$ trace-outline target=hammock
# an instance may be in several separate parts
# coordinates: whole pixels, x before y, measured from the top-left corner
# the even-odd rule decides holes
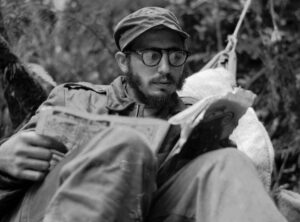
[[[222,67],[226,68],[233,76],[234,74],[234,79],[236,79],[236,72],[237,60],[235,51],[237,43],[237,36],[240,29],[242,23],[245,17],[247,11],[251,3],[251,0],[247,0],[247,1],[244,6],[243,10],[241,14],[238,22],[236,26],[233,34],[228,36],[228,41],[227,45],[224,50],[223,50],[215,55],[201,70],[202,71],[213,68]]]

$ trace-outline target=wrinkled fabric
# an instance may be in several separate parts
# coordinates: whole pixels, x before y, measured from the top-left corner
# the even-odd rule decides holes
[[[267,190],[270,190],[271,184],[271,177],[273,169],[274,161],[274,149],[270,138],[265,128],[260,121],[259,121],[253,108],[249,108],[245,114],[241,118],[236,128],[233,132],[229,139],[233,140],[237,144],[237,148],[246,154],[254,163],[257,169],[260,178],[264,185]]]
[[[191,97],[196,99],[197,101],[209,96],[226,94],[227,92],[231,92],[236,85],[236,80],[234,79],[234,75],[229,72],[223,68],[217,68],[215,69],[209,69],[202,71],[197,72],[187,78],[186,79],[184,84],[182,88],[179,92],[180,97]]]
[[[111,128],[101,133],[92,140],[86,147],[72,151],[66,158],[55,167],[41,184],[37,184],[31,188],[25,197],[21,206],[9,222],[33,222],[37,221],[52,222],[79,222],[84,221],[88,222],[107,221],[141,221],[149,208],[152,194],[156,188],[155,182],[156,162],[154,155],[143,138],[132,129],[124,127],[125,128]]]
[[[240,119],[238,125],[230,136],[230,139],[236,144],[237,148],[246,154],[254,163],[257,169],[259,176],[265,187],[269,192],[271,183],[271,175],[273,170],[274,158],[274,149],[268,134],[265,128],[259,120],[253,108],[249,108],[246,112]],[[188,104],[192,104],[208,96],[225,94],[233,90],[236,85],[236,81],[233,74],[223,68],[216,68],[197,72],[186,79],[185,83],[181,91],[178,92],[181,98]]]
[[[125,90],[127,82],[125,77],[121,76],[113,81],[111,85],[95,85],[83,82],[79,83],[67,83],[56,87],[50,94],[48,99],[42,104],[37,112],[37,114],[32,117],[28,124],[25,125],[22,130],[33,130],[39,118],[39,110],[46,108],[44,107],[59,106],[66,107],[72,109],[100,115],[105,114],[115,115],[134,116],[143,117],[143,113],[144,105],[135,103],[131,98],[129,98]],[[6,208],[8,207],[7,200],[8,200],[16,206],[20,197],[22,197],[27,188],[27,182],[19,181],[18,187],[14,186],[14,181],[8,182],[2,181],[2,177],[0,177],[1,185],[6,186],[1,188],[0,189],[0,206],[3,201],[3,206],[0,211],[0,219],[7,212]],[[171,102],[156,114],[163,119],[167,119],[174,114],[184,109],[185,106],[175,93]],[[168,152],[165,149],[164,152]]]
[[[172,170],[164,169],[154,178],[157,161],[143,140],[133,130],[125,129],[110,129],[97,137],[87,146],[71,151],[69,155],[53,169],[41,184],[35,184],[27,193],[20,206],[16,207],[14,214],[7,222],[31,222],[42,221],[47,222],[84,221],[89,222],[110,221],[114,222],[141,221],[195,221],[199,222],[220,221],[259,221],[270,222],[285,221],[276,209],[264,189],[252,164],[247,157],[226,149],[210,152],[190,160],[179,159],[178,165]],[[42,107],[58,105],[96,114],[110,114],[143,117],[142,107],[130,101],[123,88],[119,88],[118,84],[123,87],[125,82],[121,79],[117,79],[113,84],[117,90],[112,87],[100,87],[87,84],[69,84],[56,87]],[[164,107],[161,113],[156,114],[161,118],[166,119],[183,109],[184,105],[178,97],[174,95],[175,99]],[[37,114],[25,128],[33,128],[38,118]],[[162,181],[156,189],[156,181]],[[118,94],[111,94],[110,90]],[[169,150],[163,150],[163,154]],[[162,174],[164,178],[160,178]]]
[[[98,136],[83,150],[78,149],[74,151],[55,167],[40,187],[34,186],[25,198],[20,211],[14,219],[6,222],[34,222],[38,221],[51,222],[85,221],[92,222],[104,221],[121,222],[133,221],[160,222],[254,222],[273,222],[286,221],[276,208],[273,202],[265,190],[250,159],[243,153],[235,149],[228,148],[209,152],[199,156],[192,160],[187,161],[156,188],[155,180],[161,178],[155,178],[156,161],[149,149],[133,132],[124,137],[124,129],[117,130],[113,129]]]
[[[188,162],[157,189],[152,206],[146,221],[153,222],[232,222],[273,222],[286,221],[278,211],[274,203],[265,190],[259,178],[256,170],[250,159],[243,153],[235,149],[229,148],[213,151],[204,154]]]

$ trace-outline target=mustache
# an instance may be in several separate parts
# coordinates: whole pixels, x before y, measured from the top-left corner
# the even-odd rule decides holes
[[[162,76],[154,77],[151,81],[151,83],[163,83],[176,84],[176,80],[170,75],[165,75],[167,76]]]

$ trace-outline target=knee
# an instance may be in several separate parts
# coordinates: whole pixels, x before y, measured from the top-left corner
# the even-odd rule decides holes
[[[129,151],[137,153],[141,152],[146,153],[152,153],[150,144],[146,137],[140,133],[138,131],[128,127],[113,127],[106,138],[112,142],[114,141],[118,144],[122,144],[121,148],[122,147],[125,148],[128,148]]]
[[[152,152],[148,142],[146,139],[133,129],[126,127],[112,127],[103,131],[95,136],[87,145],[82,147],[78,150],[73,150],[65,159],[69,159],[67,164],[63,168],[63,174],[68,174],[72,173],[75,169],[84,168],[84,167],[90,170],[98,168],[100,166],[110,165],[119,166],[122,162],[138,165],[156,168],[156,161],[154,153]]]
[[[215,161],[213,161],[215,165],[219,165],[222,169],[231,169],[236,171],[237,170],[246,167],[254,168],[254,165],[250,159],[250,158],[240,151],[234,148],[224,148],[226,149],[222,149],[211,152],[211,158]]]
[[[142,134],[135,130],[128,127],[112,127],[97,135],[89,144],[87,149],[93,152],[98,152],[100,157],[104,153],[112,153],[115,155],[126,155],[131,157],[129,158],[141,157],[144,159],[154,159],[154,154],[148,141]]]
[[[193,164],[194,164],[194,168],[203,169],[197,172],[200,174],[204,173],[201,171],[206,171],[215,174],[224,176],[226,178],[232,178],[232,175],[240,174],[241,173],[250,171],[255,173],[256,171],[254,164],[252,162],[245,154],[238,150],[233,148],[226,148],[209,152],[198,157]]]
[[[228,163],[242,163],[249,162],[250,160],[244,153],[234,148],[223,148],[225,149],[221,149],[214,151],[211,152],[211,155],[215,157],[218,161]]]

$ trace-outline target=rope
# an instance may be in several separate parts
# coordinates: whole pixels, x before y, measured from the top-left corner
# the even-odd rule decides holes
[[[251,0],[247,0],[246,4],[245,4],[242,12],[239,18],[238,22],[236,26],[233,34],[228,36],[228,43],[225,49],[226,52],[228,52],[232,50],[235,50],[237,42],[237,36],[240,29],[242,23],[249,8],[251,4]]]
[[[231,35],[236,38],[237,38],[237,35],[243,21],[246,14],[251,3],[251,0],[247,0],[247,1],[240,16],[239,20],[237,24],[233,34]]]
[[[220,65],[227,68],[227,69],[231,71],[233,75],[236,75],[236,60],[235,51],[237,43],[237,36],[240,29],[242,23],[249,8],[251,4],[251,0],[247,0],[243,8],[243,10],[239,18],[238,22],[232,35],[228,35],[228,42],[224,50],[223,50],[216,55],[201,69],[202,71],[213,67],[219,67]]]

